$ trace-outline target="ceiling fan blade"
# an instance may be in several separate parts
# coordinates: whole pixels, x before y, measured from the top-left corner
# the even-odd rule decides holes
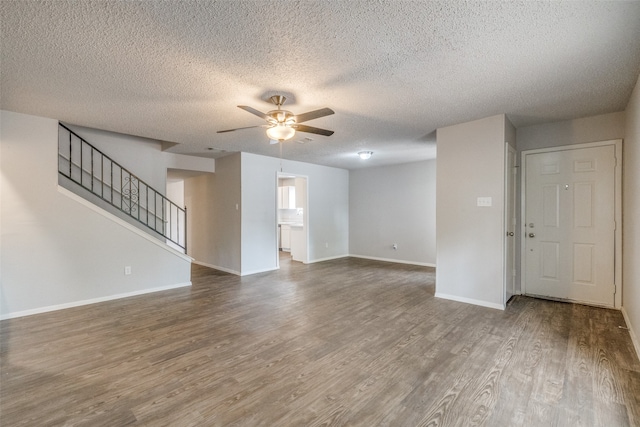
[[[336,113],[332,109],[328,108],[324,108],[312,111],[295,116],[296,123],[300,123],[314,119],[330,115]]]
[[[334,131],[322,129],[320,128],[303,125],[302,125],[295,124],[291,126],[298,131],[302,132],[311,133],[327,136],[331,136],[334,132]]]
[[[239,105],[238,108],[240,108],[263,119],[267,120],[271,118],[264,113],[263,113],[251,107],[242,105]]]
[[[217,133],[223,133],[232,132],[238,130],[248,129],[253,128],[263,127],[266,125],[259,125],[255,126],[251,126],[225,130],[217,131]]]

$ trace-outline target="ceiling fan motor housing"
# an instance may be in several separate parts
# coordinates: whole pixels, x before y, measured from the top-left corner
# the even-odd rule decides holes
[[[279,108],[285,103],[286,99],[286,97],[282,95],[274,95],[269,98],[269,101],[275,105]]]
[[[278,109],[279,110],[273,110],[266,113],[268,120],[270,124],[275,125],[280,124],[291,125],[295,123],[295,115],[291,112],[286,110],[282,110]]]

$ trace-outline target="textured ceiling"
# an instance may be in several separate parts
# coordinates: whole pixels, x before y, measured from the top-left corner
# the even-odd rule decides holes
[[[301,133],[283,145],[283,158],[351,169],[434,158],[436,128],[506,112],[516,127],[623,110],[640,71],[640,2],[615,2],[303,1],[1,1],[0,102],[3,109],[54,118],[69,123],[166,141],[168,151],[212,157],[224,152],[242,151],[279,157],[278,145],[270,145],[261,128],[216,135],[217,130],[262,124],[261,119],[235,107],[246,104],[264,112],[273,108],[265,100],[273,93],[283,93],[290,99],[285,106],[296,114],[328,106],[337,114],[305,123],[336,131],[332,137]],[[366,163],[354,154],[364,149],[375,152]]]

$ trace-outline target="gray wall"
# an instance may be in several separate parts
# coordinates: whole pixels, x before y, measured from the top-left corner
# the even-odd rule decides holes
[[[435,220],[436,202],[436,160],[418,162],[391,166],[368,168],[349,171],[349,252],[353,256],[432,266],[436,264],[436,224]],[[392,243],[397,243],[398,250],[392,248]]]
[[[439,129],[437,135],[436,225],[437,245],[436,296],[498,308],[504,308],[503,268],[504,262],[504,162],[506,118],[503,114],[483,119]],[[477,197],[492,197],[492,207],[477,207]]]
[[[277,201],[276,197],[277,175],[282,166],[282,172],[307,177],[308,181],[308,217],[309,231],[308,229],[309,263],[348,255],[349,217],[349,172],[346,170],[275,158],[246,153],[242,153],[242,275],[276,269],[278,256],[276,230]]]
[[[242,274],[250,274],[273,270],[278,267],[277,232],[277,172],[280,160],[267,157],[243,153],[242,158],[242,237]]]
[[[165,194],[167,169],[175,169],[192,171],[215,172],[215,161],[211,159],[163,152],[161,142],[150,139],[116,133],[72,125],[67,125],[70,129],[144,181],[160,193]]]
[[[190,259],[169,249],[164,245],[136,230],[132,230],[109,214],[102,213],[83,200],[58,188],[57,152],[58,140],[58,126],[55,120],[2,111],[0,116],[1,166],[1,188],[2,200],[0,220],[1,247],[0,252],[1,290],[0,317],[10,317],[172,287],[190,285]],[[132,275],[124,276],[124,266],[132,266]]]
[[[240,241],[241,219],[241,179],[240,166],[241,158],[240,154],[233,154],[216,160],[216,174],[205,174],[184,180],[185,202],[188,214],[187,247],[187,253],[198,263],[235,274],[241,274],[241,245]]]
[[[640,78],[639,78],[627,107],[626,114],[625,140],[623,150],[623,299],[623,310],[632,334],[637,352],[640,358],[640,313]]]
[[[517,148],[519,152],[527,150],[553,147],[565,145],[619,139],[624,137],[625,111],[571,120],[543,124],[517,128]]]
[[[166,182],[166,171],[164,167],[164,160],[160,142],[153,140],[72,125],[67,125],[70,129],[137,176],[158,191],[164,194]]]
[[[245,153],[237,153],[216,160],[216,173],[203,175],[185,180],[185,200],[188,210],[188,253],[198,263],[236,274],[244,275],[273,270],[278,267],[277,232],[277,174],[282,163],[283,172],[307,177],[309,189],[308,229],[309,237],[309,262],[315,262],[325,259],[347,256],[348,250],[349,220],[348,216],[349,180],[348,171],[322,166]]]

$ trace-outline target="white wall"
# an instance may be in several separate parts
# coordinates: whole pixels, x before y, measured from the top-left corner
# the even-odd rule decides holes
[[[215,173],[215,160],[213,159],[162,152],[162,142],[150,139],[89,128],[72,125],[66,125],[82,138],[141,179],[161,194],[165,194],[167,169],[174,169]]]
[[[164,169],[169,169],[181,171],[191,171],[211,173],[215,172],[215,159],[206,158],[163,152]]]
[[[278,173],[282,163],[282,172],[308,177],[308,198],[309,208],[307,213],[309,228],[309,262],[345,256],[349,254],[349,172],[346,170],[286,160],[246,153],[242,154],[242,275],[275,269],[277,265],[276,190]]]
[[[278,252],[276,247],[277,237],[276,219],[277,213],[277,178],[276,173],[279,166],[279,159],[242,153],[242,274],[249,274],[277,269]]]
[[[82,138],[128,170],[159,192],[164,195],[166,183],[166,170],[160,142],[143,138],[72,125],[66,125]]]
[[[640,357],[640,231],[640,78],[639,78],[626,109],[626,116],[625,137],[623,149],[623,297],[622,304],[627,323],[630,328],[638,356]]]
[[[127,227],[109,214],[101,214],[77,198],[58,188],[57,152],[58,126],[55,120],[2,111],[0,116],[1,166],[1,190],[0,227],[2,246],[0,250],[1,290],[0,315],[5,318],[104,299],[190,284],[190,259]],[[123,268],[128,265],[132,267],[132,274],[125,277]]]
[[[623,138],[624,134],[625,112],[617,112],[596,116],[523,127],[517,129],[517,152],[528,150],[591,142],[603,141]]]
[[[432,266],[436,264],[436,223],[435,219],[436,207],[436,160],[388,166],[351,170],[349,176],[349,228],[350,232],[349,249],[352,256]],[[398,250],[392,248],[393,243],[397,243]]]
[[[185,206],[184,197],[184,180],[180,179],[179,180],[167,179],[166,193],[166,197],[178,206],[183,207]],[[185,228],[185,224],[180,220],[178,215],[174,215],[172,210],[172,214],[169,217],[169,228],[171,238],[178,241],[183,242],[182,238],[185,237],[186,230]],[[186,253],[181,247],[174,243],[170,239],[166,239],[166,243],[173,248],[181,252]]]
[[[240,170],[241,154],[233,154],[216,160],[216,174],[205,174],[184,180],[185,201],[188,216],[187,221],[187,252],[198,263],[232,273],[241,274],[241,174]]]
[[[166,197],[168,198],[179,206],[184,206],[184,180],[167,180],[166,193]]]
[[[436,296],[497,308],[504,308],[503,274],[504,254],[504,171],[505,115],[498,115],[483,119],[439,129],[437,135],[436,227],[437,247]],[[477,197],[492,197],[492,207],[477,207]]]

